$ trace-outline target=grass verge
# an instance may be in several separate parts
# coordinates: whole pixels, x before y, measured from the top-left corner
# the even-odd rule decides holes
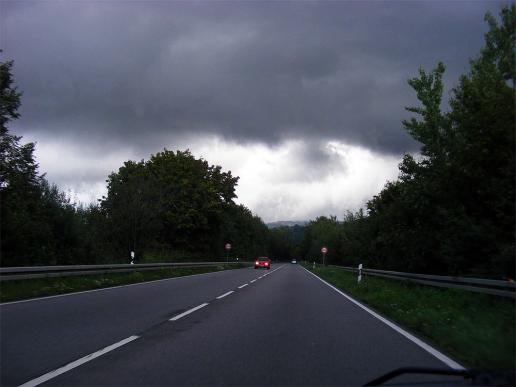
[[[0,302],[7,302],[74,292],[143,282],[161,279],[226,270],[244,267],[245,265],[241,264],[237,265],[227,265],[221,264],[214,266],[192,267],[180,267],[134,272],[111,273],[44,278],[6,281],[0,283]]]
[[[427,286],[401,281],[392,280],[370,276],[363,276],[361,284],[357,284],[357,275],[338,268],[318,267],[314,268],[306,266],[308,269],[343,291],[370,306],[381,314],[407,328],[461,362],[467,367],[496,370],[515,370],[515,301],[510,299],[465,291]]]

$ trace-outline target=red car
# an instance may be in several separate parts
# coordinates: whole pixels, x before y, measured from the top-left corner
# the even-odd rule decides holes
[[[271,260],[267,257],[260,257],[255,260],[255,264],[254,267],[255,269],[260,268],[270,269],[271,265]]]

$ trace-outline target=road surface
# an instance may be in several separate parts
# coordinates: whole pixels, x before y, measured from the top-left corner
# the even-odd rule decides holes
[[[178,278],[37,300],[0,305],[0,382],[2,386],[23,384],[74,385],[359,385],[396,368],[410,366],[448,368],[453,361],[421,343],[415,342],[350,300],[299,265],[277,264],[270,270],[240,269]]]

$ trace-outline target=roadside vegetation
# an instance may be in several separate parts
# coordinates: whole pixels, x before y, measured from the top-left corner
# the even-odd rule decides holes
[[[511,299],[453,289],[440,288],[364,275],[359,285],[356,274],[337,268],[306,265],[308,269],[346,293],[363,302],[384,316],[400,324],[470,368],[498,370],[512,370],[516,361],[515,354],[515,301]]]
[[[154,270],[128,272],[82,275],[55,277],[34,279],[5,281],[0,283],[0,302],[5,302],[28,299],[87,290],[97,289],[169,278],[227,270],[245,267],[245,264],[227,265],[219,264],[221,265],[197,267],[178,267]]]
[[[485,36],[485,44],[478,56],[471,60],[469,72],[461,76],[452,90],[447,105],[443,98],[445,65],[439,62],[433,71],[419,70],[418,76],[407,81],[419,100],[419,105],[406,108],[410,115],[403,123],[405,130],[421,144],[420,156],[405,154],[399,165],[399,179],[386,184],[383,190],[367,202],[365,210],[348,212],[341,221],[335,216],[319,216],[301,230],[304,235],[300,242],[296,242],[300,230],[283,228],[274,230],[276,236],[283,234],[282,254],[286,257],[321,262],[321,246],[328,247],[326,263],[348,266],[356,266],[361,263],[370,268],[442,275],[469,275],[496,279],[515,278],[516,234],[515,182],[516,170],[515,74],[516,4],[501,8],[499,23],[492,14],[486,14],[486,19],[489,29]]]

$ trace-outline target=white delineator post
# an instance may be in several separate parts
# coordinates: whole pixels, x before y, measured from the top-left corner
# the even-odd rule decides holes
[[[357,282],[360,283],[362,279],[362,271],[363,265],[361,264],[359,264],[358,269],[358,278]]]

